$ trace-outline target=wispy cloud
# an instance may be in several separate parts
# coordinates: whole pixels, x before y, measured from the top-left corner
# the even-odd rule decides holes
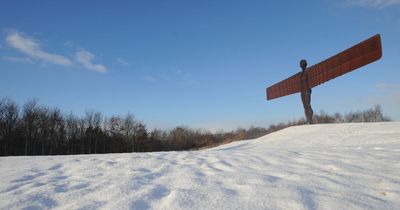
[[[77,48],[78,46],[76,43],[70,40],[65,42],[64,41],[63,46],[64,46],[68,48]]]
[[[24,63],[33,63],[33,62],[30,58],[26,57],[21,58],[19,57],[6,56],[2,58],[4,59],[2,60],[10,61],[8,62]]]
[[[39,41],[29,37],[23,35],[17,31],[9,31],[7,34],[5,39],[7,44],[13,48],[29,56],[28,58],[20,58],[8,56],[9,57],[3,57],[3,59],[11,62],[32,62],[32,59],[41,60],[46,62],[63,66],[72,67],[82,67],[86,69],[93,70],[100,73],[106,73],[108,70],[104,65],[92,63],[95,57],[92,53],[81,49],[75,52],[75,58],[71,59],[65,56],[57,54],[44,51],[40,46]],[[71,41],[67,41],[69,42],[64,43],[64,46],[69,47],[73,47],[76,45]]]
[[[154,77],[149,75],[145,75],[147,76],[144,76],[144,80],[148,81],[149,82],[155,82],[158,80]]]
[[[193,85],[197,84],[196,80],[194,80],[192,74],[188,72],[185,72],[179,69],[173,68],[169,68],[171,69],[162,72],[155,75],[149,76],[151,75],[146,75],[142,78],[146,81],[151,82],[161,81],[159,82],[171,82],[183,84],[188,85]]]
[[[196,82],[193,78],[192,74],[188,72],[185,72],[179,69],[175,69],[173,70],[174,78],[175,78],[179,81],[180,81],[187,84],[192,84],[192,85],[196,83]]]
[[[43,60],[47,62],[65,66],[70,66],[73,64],[71,60],[64,56],[56,54],[46,52],[41,49],[40,46],[39,42],[31,38],[25,37],[23,37],[20,33],[16,32],[12,32],[8,34],[6,38],[6,42],[12,47],[20,51],[20,52],[24,53],[33,58]]]
[[[379,8],[384,8],[390,6],[400,5],[400,0],[345,0],[345,2],[347,5],[356,6],[365,6]]]
[[[400,88],[400,84],[383,83],[382,83],[375,85],[376,88],[381,89],[393,89]]]
[[[80,51],[76,52],[76,62],[80,64],[87,69],[96,71],[97,72],[101,73],[105,73],[107,72],[107,68],[105,66],[98,64],[94,64],[92,60],[93,60],[95,56],[91,53],[87,51],[83,50],[78,50]]]
[[[118,58],[115,60],[116,62],[117,63],[124,66],[129,66],[130,65],[129,62],[126,61],[121,58]]]

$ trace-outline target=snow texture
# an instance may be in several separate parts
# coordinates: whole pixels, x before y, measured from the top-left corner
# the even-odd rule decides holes
[[[400,209],[400,122],[393,123],[375,123],[312,125],[292,127],[254,140],[236,142],[218,147],[200,151],[89,155],[26,157],[0,157],[0,209],[193,209],[384,209]]]

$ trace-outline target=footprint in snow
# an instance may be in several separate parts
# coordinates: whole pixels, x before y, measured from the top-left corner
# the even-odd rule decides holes
[[[47,169],[49,170],[56,170],[61,168],[62,166],[62,164],[57,164],[49,168]]]
[[[150,205],[144,200],[137,200],[133,202],[130,205],[130,209],[141,210],[146,210],[150,208]]]
[[[153,188],[147,197],[148,199],[157,200],[162,198],[166,196],[170,193],[169,188],[168,190],[165,186],[161,185],[157,185],[154,189]]]
[[[31,181],[37,178],[38,177],[45,175],[47,173],[42,172],[38,172],[40,173],[37,173],[33,175],[27,175],[20,178],[12,181],[13,183],[18,182],[22,182]]]

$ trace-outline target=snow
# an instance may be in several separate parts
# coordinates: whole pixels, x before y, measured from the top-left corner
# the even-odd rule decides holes
[[[201,151],[90,155],[26,157],[0,157],[0,209],[193,209],[400,209],[400,122],[387,123],[334,124],[326,125],[312,125],[291,127],[254,140],[236,142]]]

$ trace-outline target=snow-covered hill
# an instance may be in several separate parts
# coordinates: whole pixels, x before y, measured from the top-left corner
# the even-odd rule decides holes
[[[400,122],[388,123],[315,125],[292,127],[254,140],[237,142],[206,150],[189,152],[171,152],[123,154],[28,157],[0,157],[0,209],[7,209],[235,209],[400,209]]]

